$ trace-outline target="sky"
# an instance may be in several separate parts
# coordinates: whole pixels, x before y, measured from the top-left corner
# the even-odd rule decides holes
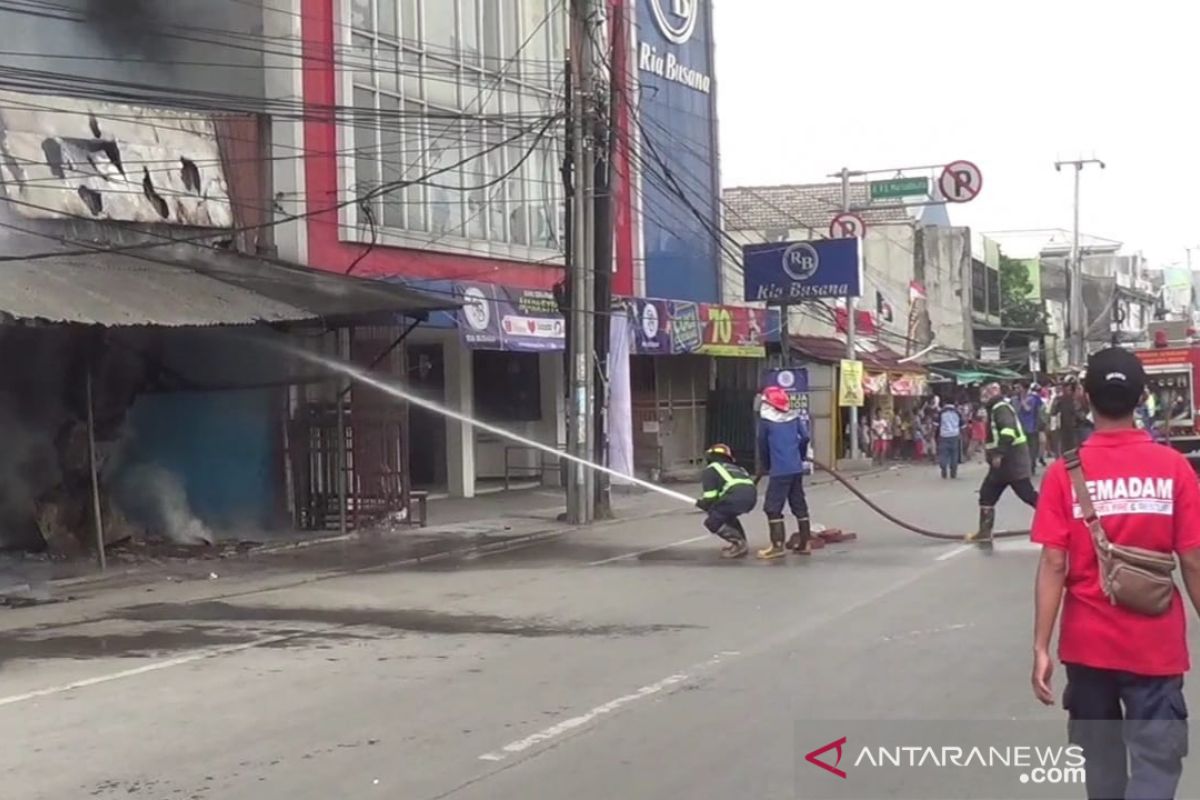
[[[874,169],[972,160],[983,170],[983,191],[973,203],[950,206],[951,222],[984,232],[1072,226],[1072,171],[1055,172],[1055,160],[1099,157],[1108,168],[1086,167],[1081,179],[1081,231],[1124,242],[1126,252],[1143,252],[1154,265],[1186,262],[1186,247],[1200,248],[1200,104],[1197,99],[1200,2],[1145,0],[1138,2],[1059,0],[950,0],[809,2],[805,0],[713,0],[723,185],[727,186],[816,182],[841,168]],[[1200,249],[1193,253],[1194,267],[1200,270]]]

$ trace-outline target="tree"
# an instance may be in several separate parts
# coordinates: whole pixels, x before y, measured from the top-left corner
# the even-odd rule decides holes
[[[1016,328],[1043,328],[1045,323],[1045,312],[1040,302],[1032,298],[1034,287],[1031,280],[1028,267],[1025,263],[1001,254],[999,268],[1001,319],[1003,325]]]

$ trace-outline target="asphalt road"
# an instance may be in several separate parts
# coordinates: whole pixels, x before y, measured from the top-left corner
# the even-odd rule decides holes
[[[247,574],[234,580],[124,587],[69,603],[0,614],[0,797],[10,800],[97,798],[244,800],[595,798],[717,798],[1019,796],[1003,769],[971,778],[975,795],[949,786],[849,784],[804,761],[803,753],[847,735],[850,749],[867,724],[920,737],[964,731],[972,719],[1025,725],[1021,735],[1062,738],[1062,711],[1036,706],[1028,689],[1032,575],[1037,552],[1025,541],[1001,543],[993,553],[920,539],[880,520],[838,486],[811,492],[818,522],[858,530],[860,541],[780,563],[722,562],[692,513],[628,522],[478,558],[339,575],[309,573],[281,589]],[[863,480],[872,497],[909,519],[954,532],[973,526],[976,471],[956,483],[940,481],[931,470],[912,469]],[[1031,512],[1009,496],[1000,509],[1000,527],[1027,527]],[[750,531],[762,543],[766,524],[755,514]]]

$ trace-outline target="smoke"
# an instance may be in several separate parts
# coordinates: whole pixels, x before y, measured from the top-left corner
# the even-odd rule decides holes
[[[129,521],[144,528],[149,538],[161,537],[178,544],[191,545],[210,545],[214,543],[213,532],[193,514],[182,482],[176,475],[158,464],[143,463],[130,466],[118,471],[113,489],[116,502]]]

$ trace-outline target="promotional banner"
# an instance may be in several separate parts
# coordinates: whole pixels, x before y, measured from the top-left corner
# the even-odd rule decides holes
[[[670,314],[672,354],[686,354],[698,352],[704,343],[704,332],[700,314],[700,304],[688,302],[671,301],[669,306]]]
[[[901,396],[914,397],[924,395],[926,390],[926,380],[923,376],[907,373],[894,373],[889,380],[890,393],[894,396]]]
[[[774,386],[784,389],[788,394],[790,402],[790,408],[801,411],[802,416],[807,420],[809,409],[809,375],[806,368],[767,369],[762,375],[761,383],[763,388]]]
[[[630,366],[630,355],[636,329],[641,328],[641,324],[626,311],[616,311],[613,315],[610,327],[608,362],[608,406],[607,410],[608,442],[608,458],[610,468],[623,475],[633,476],[635,468]]]
[[[536,352],[562,350],[565,346],[565,322],[559,312],[552,293],[544,290],[521,289],[489,284],[461,283],[456,285],[456,292],[464,302],[458,316],[459,329],[464,343],[468,348],[528,352]]]
[[[635,336],[634,345],[634,352],[645,355],[668,355],[672,353],[669,308],[665,301],[639,299],[628,300],[626,305],[633,322]]]
[[[862,384],[864,392],[871,395],[888,395],[888,377],[886,373],[868,373],[863,376]]]
[[[840,363],[839,378],[838,405],[842,407],[860,407],[864,405],[865,399],[863,371],[863,362],[851,360],[842,360]]]
[[[765,311],[752,308],[703,304],[700,310],[703,326],[703,343],[697,352],[704,355],[760,358],[766,358],[764,335],[766,318]]]
[[[743,249],[745,287],[744,300],[752,302],[763,302],[779,305],[826,298],[859,297],[862,289],[862,265],[860,241],[856,238],[846,238],[745,245]]]

